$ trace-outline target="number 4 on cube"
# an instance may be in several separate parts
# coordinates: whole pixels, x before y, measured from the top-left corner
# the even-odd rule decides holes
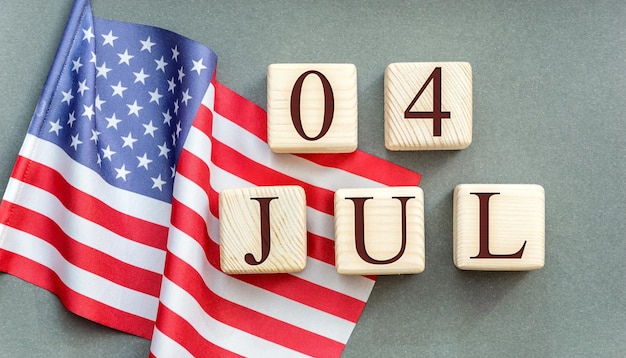
[[[455,150],[467,148],[472,142],[472,76],[470,63],[462,62],[426,62],[422,63],[393,63],[388,66],[385,75],[384,95],[385,99],[385,146],[390,150]]]

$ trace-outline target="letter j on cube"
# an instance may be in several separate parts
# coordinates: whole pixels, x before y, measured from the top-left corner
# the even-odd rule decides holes
[[[257,187],[225,189],[220,192],[219,199],[220,229],[220,263],[222,271],[229,274],[298,272],[303,270],[306,264],[307,250],[306,217],[306,203],[304,189],[298,186],[267,186]]]

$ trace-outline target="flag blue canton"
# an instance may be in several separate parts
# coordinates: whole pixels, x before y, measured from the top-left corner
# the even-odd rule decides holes
[[[217,59],[214,53],[203,45],[163,29],[94,18],[88,13],[82,16],[79,25],[81,29],[72,40],[64,61],[59,69],[55,88],[43,89],[52,93],[48,103],[41,104],[28,132],[56,144],[77,162],[94,170],[111,185],[171,203],[175,166],[185,138],[213,75]]]

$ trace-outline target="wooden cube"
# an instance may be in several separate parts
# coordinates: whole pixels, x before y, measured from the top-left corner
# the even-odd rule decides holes
[[[384,83],[384,109],[385,147],[390,150],[455,150],[467,148],[472,142],[472,73],[470,64],[465,62],[422,62],[420,63],[392,63],[386,68]]]
[[[336,192],[334,200],[335,210],[335,260],[337,272],[341,274],[406,274],[423,272],[425,266],[423,190],[418,187],[387,187],[389,188],[359,189],[341,189]]]
[[[357,74],[355,64],[271,64],[267,71],[267,119],[268,143],[271,150],[277,153],[344,153],[356,151],[358,138],[357,117]]]
[[[235,189],[226,189],[221,191],[219,196],[220,248],[220,261],[222,271],[229,274],[298,272],[303,270],[306,264],[307,250],[306,203],[304,190],[298,186],[269,186]]]
[[[523,271],[539,269],[544,266],[545,234],[545,196],[543,187],[539,185],[507,184],[462,184],[455,188],[453,198],[453,257],[455,265],[460,269],[467,270],[508,271]]]

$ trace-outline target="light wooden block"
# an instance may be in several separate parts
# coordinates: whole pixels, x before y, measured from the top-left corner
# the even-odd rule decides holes
[[[222,271],[229,274],[298,272],[303,270],[306,264],[307,251],[306,202],[304,190],[298,186],[268,186],[236,189],[226,189],[221,191],[219,197],[220,233],[220,261]],[[267,238],[269,233],[269,253],[264,260],[262,238]]]
[[[423,272],[425,265],[424,230],[424,215],[423,192],[420,187],[387,187],[389,188],[359,189],[341,189],[336,192],[334,200],[335,210],[335,260],[337,272],[341,274],[381,275],[390,274],[410,274]],[[402,251],[403,234],[405,239],[404,251]],[[406,223],[403,228],[403,216]]]
[[[467,148],[472,142],[472,73],[470,64],[465,62],[421,62],[419,63],[392,63],[386,68],[384,83],[384,111],[385,145],[387,149],[399,151],[416,150],[457,150]],[[439,117],[438,122],[433,117]]]
[[[277,153],[348,153],[356,150],[358,141],[357,114],[357,74],[355,64],[271,64],[267,71],[267,119],[268,143],[271,150]]]
[[[455,188],[453,198],[453,257],[455,265],[461,270],[507,271],[524,271],[540,269],[544,266],[545,234],[545,194],[542,186],[529,184],[462,184]]]

